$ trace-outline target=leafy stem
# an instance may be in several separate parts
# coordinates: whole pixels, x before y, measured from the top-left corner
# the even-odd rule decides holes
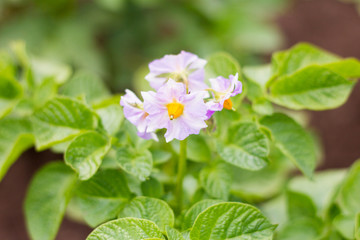
[[[177,209],[180,213],[181,212],[183,203],[183,181],[186,171],[186,157],[187,143],[187,139],[180,141],[180,149],[178,165],[178,169],[176,185],[176,189],[175,194],[177,205]]]

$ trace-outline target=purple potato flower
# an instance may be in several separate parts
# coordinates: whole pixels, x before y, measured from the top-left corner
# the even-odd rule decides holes
[[[211,86],[211,91],[214,99],[209,100],[206,104],[208,108],[207,117],[210,118],[215,111],[220,111],[224,108],[229,110],[233,109],[232,104],[230,97],[236,96],[242,92],[242,83],[238,79],[238,72],[235,76],[231,74],[228,79],[221,76],[217,77],[218,78],[209,79]]]
[[[200,130],[207,127],[205,121],[207,118],[206,114],[207,112],[207,107],[204,101],[205,93],[207,93],[203,91],[187,93],[185,85],[177,82],[170,78],[163,86],[159,88],[157,92],[150,91],[148,92],[141,92],[144,100],[144,110],[149,114],[147,117],[147,130],[152,132],[158,129],[166,128],[167,130],[165,134],[166,142],[168,142],[174,139],[183,140],[191,134],[199,134]]]
[[[205,77],[204,67],[206,63],[206,60],[201,59],[196,55],[185,51],[181,51],[178,55],[165,55],[163,58],[152,61],[149,65],[150,72],[145,78],[156,91],[171,78],[177,82],[183,82],[187,88],[190,92],[202,90],[208,87],[206,85],[204,82],[204,75]]]
[[[138,132],[138,136],[139,136],[145,139],[153,139],[157,141],[158,140],[156,134],[152,132],[147,131],[147,121],[148,113],[144,111],[143,104],[139,98],[131,91],[127,89],[126,91],[125,89],[126,95],[122,96],[120,101],[120,105],[123,106],[123,111],[126,118],[130,122],[137,127]]]

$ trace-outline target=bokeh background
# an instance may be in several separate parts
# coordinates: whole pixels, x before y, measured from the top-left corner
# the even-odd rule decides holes
[[[125,88],[135,86],[146,71],[147,63],[153,59],[171,53],[175,54],[182,50],[191,51],[203,57],[217,51],[228,51],[243,64],[249,65],[269,62],[272,51],[288,48],[298,42],[304,41],[312,43],[344,57],[356,57],[360,59],[360,15],[358,9],[359,1],[316,0],[151,0],[0,0],[0,48],[7,47],[12,40],[24,40],[30,55],[68,64],[76,71],[83,69],[97,73],[103,78],[114,93],[119,93]],[[310,112],[310,125],[319,134],[324,150],[324,162],[318,169],[349,167],[360,155],[360,85],[358,84],[346,104],[336,110],[317,112]],[[35,171],[45,163],[63,157],[47,151],[36,154],[34,150],[28,150],[12,167],[0,184],[0,239],[9,240],[28,240],[25,226],[22,208],[27,186]],[[84,239],[92,229],[65,219],[61,227],[57,239],[62,240]]]

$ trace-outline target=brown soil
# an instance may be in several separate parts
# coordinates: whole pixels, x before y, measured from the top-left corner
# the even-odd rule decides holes
[[[310,42],[344,57],[354,56],[360,59],[360,28],[360,18],[353,4],[346,4],[333,0],[319,0],[315,1],[297,0],[277,21],[282,29],[287,40],[286,48],[300,41]],[[355,160],[360,157],[360,87],[357,85],[348,102],[343,106],[335,110],[311,113],[312,117],[311,123],[321,137],[325,151],[325,162],[322,168],[330,168],[347,167]],[[23,213],[23,202],[29,181],[38,168],[50,160],[54,160],[59,157],[49,152],[37,153],[31,150],[24,154],[12,167],[0,184],[0,240],[24,240],[29,239],[26,232]],[[65,219],[57,236],[57,240],[71,240],[84,239],[92,229]]]

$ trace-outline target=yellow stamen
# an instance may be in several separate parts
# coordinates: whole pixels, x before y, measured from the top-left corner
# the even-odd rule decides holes
[[[184,105],[180,103],[176,102],[174,102],[166,105],[167,109],[168,109],[168,113],[170,120],[176,119],[177,118],[182,115],[184,109]]]
[[[223,105],[225,109],[232,110],[232,105],[233,105],[231,100],[229,99],[228,99],[224,101],[224,105]]]

